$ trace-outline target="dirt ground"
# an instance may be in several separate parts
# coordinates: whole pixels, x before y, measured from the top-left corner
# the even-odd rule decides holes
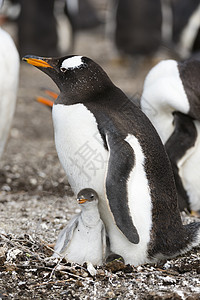
[[[0,163],[0,299],[188,299],[199,299],[200,291],[200,252],[197,248],[190,252],[175,259],[164,261],[157,265],[145,265],[136,267],[119,264],[98,268],[96,276],[92,276],[87,269],[87,266],[82,267],[63,262],[58,265],[47,259],[51,254],[51,244],[55,242],[58,234],[73,214],[78,212],[74,196],[68,184],[63,170],[58,160],[53,137],[53,128],[50,110],[35,101],[35,96],[44,95],[43,88],[57,89],[50,79],[44,74],[33,67],[22,62],[21,66],[19,90],[16,111],[10,136],[6,150]],[[129,95],[139,97],[144,78],[152,62],[138,58],[136,63],[132,61],[123,61],[118,60],[110,42],[106,40],[101,32],[93,32],[89,34],[82,33],[77,37],[75,53],[88,56],[99,62],[118,86]],[[193,217],[182,216],[186,222],[194,221]]]

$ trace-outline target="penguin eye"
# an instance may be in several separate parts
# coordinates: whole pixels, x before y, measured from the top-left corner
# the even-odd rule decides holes
[[[66,68],[62,67],[60,68],[61,72],[65,73],[67,70]]]
[[[94,199],[94,195],[92,195],[91,194],[90,199]]]

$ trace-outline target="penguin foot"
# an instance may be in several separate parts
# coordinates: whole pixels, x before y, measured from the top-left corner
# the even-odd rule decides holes
[[[44,91],[46,95],[51,96],[49,97],[53,100],[51,100],[45,97],[42,97],[40,96],[36,98],[37,101],[45,105],[50,107],[51,109],[54,103],[54,100],[56,100],[58,96],[58,94],[50,90],[46,90]]]
[[[117,254],[112,252],[112,253],[109,254],[106,259],[106,263],[109,263],[115,261],[122,261],[120,262],[124,263],[124,261],[123,257]]]
[[[51,108],[52,108],[52,107],[54,103],[53,101],[48,99],[44,97],[40,97],[40,96],[36,98],[37,102],[41,103]]]
[[[194,211],[192,210],[190,214],[191,216],[200,218],[200,210],[196,211]]]
[[[123,257],[117,254],[113,253],[112,253],[107,257],[106,262],[105,268],[109,271],[114,272],[112,273],[126,269],[126,265],[125,265]]]
[[[45,93],[53,99],[56,100],[58,96],[58,94],[57,93],[50,90],[45,90]]]

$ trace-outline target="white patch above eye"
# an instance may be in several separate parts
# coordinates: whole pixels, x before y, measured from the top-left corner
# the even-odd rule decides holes
[[[69,58],[68,58],[63,61],[61,67],[61,69],[73,69],[78,68],[82,65],[84,64],[82,60],[82,56],[74,56]]]

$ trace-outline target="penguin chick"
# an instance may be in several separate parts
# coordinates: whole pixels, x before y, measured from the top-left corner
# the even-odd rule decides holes
[[[98,197],[97,193],[93,190],[89,188],[85,188],[79,192],[77,196],[77,200],[81,210],[81,212],[77,215],[72,218],[69,223],[60,233],[54,249],[55,251],[52,257],[59,257],[59,255],[64,256],[68,262],[73,262],[78,263],[82,265],[86,262],[90,262],[94,265],[102,265],[105,259],[106,249],[106,234],[104,225],[100,217],[98,206]]]

